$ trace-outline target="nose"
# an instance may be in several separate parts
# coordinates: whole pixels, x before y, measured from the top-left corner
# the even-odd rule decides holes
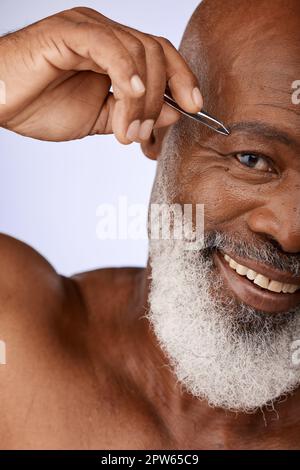
[[[291,189],[284,194],[278,192],[274,197],[270,198],[266,204],[256,208],[248,213],[248,218],[247,222],[251,231],[262,234],[277,241],[283,251],[291,253],[300,253],[300,191],[291,191]]]

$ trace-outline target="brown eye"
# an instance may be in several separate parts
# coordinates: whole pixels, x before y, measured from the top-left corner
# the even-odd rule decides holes
[[[267,172],[272,171],[272,169],[266,157],[249,153],[237,153],[236,157],[240,163],[250,168],[261,171],[265,171]]]

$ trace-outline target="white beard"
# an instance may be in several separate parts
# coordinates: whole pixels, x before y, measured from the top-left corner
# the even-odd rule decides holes
[[[300,370],[292,367],[291,354],[292,341],[300,338],[300,307],[284,314],[271,314],[260,312],[251,307],[236,301],[233,296],[228,295],[222,301],[217,292],[224,292],[223,281],[214,268],[211,251],[201,250],[197,252],[184,250],[184,241],[176,240],[151,240],[150,245],[150,260],[152,271],[152,280],[149,298],[150,308],[148,317],[161,348],[165,353],[179,381],[189,393],[200,399],[204,399],[212,406],[238,411],[249,412],[268,404],[273,404],[275,399],[291,392],[300,384]],[[216,231],[212,242],[206,242],[208,247],[222,246],[226,237]],[[268,251],[259,254],[263,258],[268,258]]]

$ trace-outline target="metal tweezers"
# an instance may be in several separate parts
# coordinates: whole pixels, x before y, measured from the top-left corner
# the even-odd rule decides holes
[[[191,118],[197,121],[219,133],[228,136],[230,132],[224,125],[224,124],[219,121],[205,112],[204,111],[195,113],[190,113],[184,110],[166,93],[164,95],[164,101],[170,106],[178,111],[182,114]]]
[[[193,119],[210,128],[216,132],[228,136],[231,132],[225,127],[223,123],[219,121],[205,112],[204,111],[195,113],[190,113],[184,110],[169,96],[165,91],[164,96],[164,102],[182,114],[189,117],[189,118]],[[111,95],[113,94],[110,90],[109,94]]]

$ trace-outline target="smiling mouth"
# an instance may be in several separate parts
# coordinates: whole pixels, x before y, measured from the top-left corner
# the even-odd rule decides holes
[[[279,293],[281,292],[286,293],[293,293],[300,289],[299,285],[292,284],[280,282],[276,280],[268,278],[262,274],[255,271],[245,266],[238,263],[232,258],[228,255],[224,253],[224,258],[232,269],[236,271],[239,275],[244,276],[258,286],[269,291]]]
[[[270,313],[279,313],[286,312],[300,304],[300,278],[291,277],[291,274],[280,272],[252,260],[245,260],[236,256],[233,257],[227,253],[217,250],[214,254],[214,261],[227,286],[236,298],[257,309]]]

